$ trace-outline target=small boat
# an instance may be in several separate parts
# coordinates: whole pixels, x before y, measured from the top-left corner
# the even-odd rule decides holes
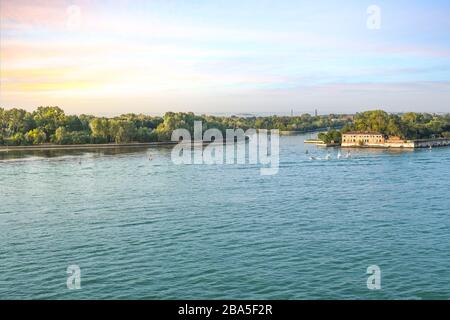
[[[311,155],[310,160],[317,160],[317,158],[313,156],[312,157]]]

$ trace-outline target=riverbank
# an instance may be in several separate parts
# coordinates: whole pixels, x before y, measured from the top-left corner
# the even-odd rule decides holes
[[[68,150],[91,149],[97,149],[101,148],[106,149],[116,148],[131,147],[141,147],[164,146],[173,145],[179,142],[168,141],[166,142],[160,142],[138,143],[129,143],[117,144],[113,143],[105,144],[87,144],[67,145],[45,144],[40,145],[20,146],[0,146],[0,152],[19,151],[35,150],[39,151],[50,150]]]
[[[436,138],[434,139],[405,140],[397,140],[399,141],[390,140],[380,143],[367,143],[361,144],[358,142],[350,142],[338,144],[338,143],[327,144],[322,141],[318,139],[310,139],[303,142],[306,144],[314,144],[318,146],[327,147],[334,147],[339,146],[343,148],[365,148],[394,149],[407,149],[426,148],[443,147],[450,146],[450,138]]]
[[[382,143],[368,143],[360,145],[358,142],[352,142],[342,143],[340,147],[349,148],[380,148],[391,149],[389,148],[398,149],[409,149],[426,148],[443,147],[450,146],[450,139],[446,138],[435,138],[433,139],[406,140],[388,140]]]
[[[311,139],[303,141],[305,142],[303,143],[307,144],[315,144],[316,146],[327,147],[333,147],[340,146],[340,144],[338,143],[326,143],[321,140],[315,139]]]
[[[33,145],[19,146],[0,146],[0,152],[19,151],[35,150],[39,151],[50,150],[68,150],[91,149],[97,149],[101,148],[108,149],[114,148],[133,147],[142,147],[163,146],[167,146],[176,144],[179,142],[169,141],[164,142],[159,142],[137,143],[126,143],[118,144],[114,143],[102,144],[72,144],[68,145],[46,144]],[[312,132],[320,132],[318,131],[282,131],[279,135],[295,135],[307,133]],[[224,144],[226,141],[224,138]]]

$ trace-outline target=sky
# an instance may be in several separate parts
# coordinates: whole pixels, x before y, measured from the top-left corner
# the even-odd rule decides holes
[[[382,109],[392,112],[450,112],[450,1],[380,0],[364,1],[236,0],[71,0],[0,0],[0,108],[18,107],[33,111],[38,106],[59,106],[71,114],[115,115],[129,112],[159,114],[169,111],[188,111],[213,114],[242,113],[274,114],[303,113],[351,113],[374,109]]]

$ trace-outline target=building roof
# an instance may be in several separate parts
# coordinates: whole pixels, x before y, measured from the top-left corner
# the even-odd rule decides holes
[[[355,131],[351,132],[347,132],[342,134],[357,135],[382,135],[382,133],[376,132],[368,132],[358,131]]]

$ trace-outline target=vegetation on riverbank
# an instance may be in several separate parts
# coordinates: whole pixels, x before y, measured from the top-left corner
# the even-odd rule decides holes
[[[112,118],[100,117],[89,115],[67,115],[60,107],[40,107],[31,112],[16,108],[8,110],[0,108],[0,145],[17,146],[50,143],[63,145],[70,144],[91,144],[114,143],[147,142],[161,142],[170,141],[172,130],[184,127],[193,133],[194,121],[202,121],[204,130],[215,127],[225,133],[225,129],[240,128],[245,130],[249,128],[264,129],[278,129],[284,131],[310,131],[324,127],[339,128],[348,123],[347,117],[342,115],[312,116],[306,113],[300,116],[284,117],[277,116],[259,117],[239,117],[235,116],[223,117],[204,115],[196,115],[192,113],[179,113],[167,112],[163,117],[138,114],[126,114]]]
[[[332,130],[326,133],[319,134],[319,138],[327,144],[331,141],[340,142],[342,133],[354,131],[363,132],[376,132],[388,136],[397,136],[403,139],[413,140],[418,139],[438,138],[442,137],[446,138],[450,138],[450,114],[441,115],[425,113],[417,113],[411,112],[400,114],[390,114],[381,110],[375,110],[355,114],[352,123],[347,123],[340,131]]]
[[[342,136],[340,131],[333,129],[329,130],[331,131],[326,132],[322,132],[318,134],[318,138],[326,144],[330,144],[335,143],[340,144],[342,139]]]

